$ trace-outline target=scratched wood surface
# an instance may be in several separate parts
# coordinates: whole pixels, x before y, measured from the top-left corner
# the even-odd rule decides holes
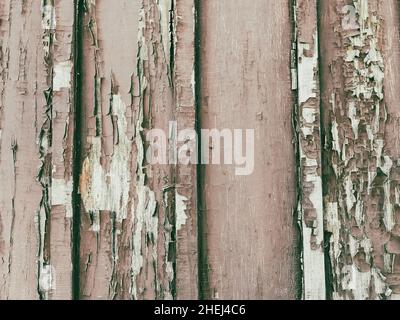
[[[0,299],[134,299],[400,299],[400,152],[399,109],[400,81],[399,2],[395,0],[217,0],[70,0],[0,0]],[[235,164],[211,165],[151,162],[147,155],[154,128],[166,132],[168,160],[180,156],[171,146],[182,147],[186,156],[202,156],[223,146],[215,141],[205,150],[194,137],[204,129],[254,129],[254,169],[247,175],[240,175]]]
[[[279,298],[295,298],[296,288],[296,266],[297,252],[293,214],[296,193],[294,148],[292,142],[291,116],[293,105],[289,64],[290,60],[291,38],[290,8],[277,1],[253,1],[250,6],[244,1],[207,1],[201,4],[201,99],[200,112],[202,128],[255,129],[254,175],[238,176],[233,165],[212,165],[204,167],[204,201],[206,256],[208,286],[204,289],[206,298],[248,299]]]

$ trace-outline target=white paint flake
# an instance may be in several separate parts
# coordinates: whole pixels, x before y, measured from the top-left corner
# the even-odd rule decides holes
[[[70,61],[64,61],[66,62],[61,62],[55,65],[54,68],[53,87],[53,91],[59,91],[63,88],[70,88],[71,86],[71,82],[72,62]]]
[[[189,200],[187,198],[176,193],[176,200],[175,198],[176,204],[175,203],[176,209],[176,230],[178,231],[185,225],[188,218],[186,214],[187,206],[186,202]]]
[[[52,179],[51,194],[51,203],[53,206],[57,206],[61,205],[65,206],[66,212],[66,218],[73,218],[72,203],[72,198],[73,184],[72,180],[67,182],[63,179]]]
[[[56,28],[56,20],[55,7],[52,5],[48,4],[44,4],[48,2],[49,1],[43,0],[42,0],[42,4],[41,8],[42,12],[42,28],[45,30],[55,30]]]
[[[127,217],[129,195],[131,176],[129,167],[132,145],[126,134],[127,130],[127,123],[125,114],[126,108],[119,95],[113,95],[112,104],[112,113],[117,117],[118,135],[118,143],[114,147],[114,151],[111,160],[110,167],[108,171],[104,169],[101,163],[101,137],[91,137],[91,149],[87,158],[84,160],[80,184],[80,190],[82,199],[86,210],[96,215],[101,211],[108,211],[115,212],[118,221],[121,221]]]

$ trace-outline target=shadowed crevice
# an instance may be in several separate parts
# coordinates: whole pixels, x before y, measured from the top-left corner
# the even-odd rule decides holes
[[[316,4],[317,8],[318,48],[319,64],[319,86],[321,94],[320,95],[320,128],[321,136],[320,143],[322,171],[321,175],[322,183],[322,195],[324,199],[327,192],[326,187],[327,189],[328,182],[326,178],[326,168],[329,168],[329,161],[325,146],[326,137],[325,124],[325,117],[323,95],[324,89],[323,76],[323,70],[324,66],[322,56],[322,48],[321,48],[323,39],[321,37],[321,19],[322,15],[321,8],[321,4],[318,0]],[[324,244],[325,266],[325,275],[326,297],[327,300],[332,300],[333,288],[333,277],[332,266],[330,256],[330,245],[331,233],[325,230],[324,233]],[[324,208],[324,212],[326,214],[325,201],[323,202]]]
[[[295,257],[293,258],[294,262],[295,280],[295,300],[301,300],[303,295],[303,272],[301,260],[301,257],[303,249],[303,242],[301,226],[298,208],[298,204],[301,203],[301,183],[300,160],[299,150],[298,131],[298,90],[292,90],[293,107],[292,116],[292,130],[294,145],[295,160],[296,172],[295,171],[296,176],[295,180],[296,184],[296,199],[295,206],[293,209],[293,227],[295,231],[295,235],[294,244],[296,249],[294,251]],[[288,2],[290,15],[291,15],[292,33],[292,42],[290,68],[297,70],[297,35],[296,10],[297,0],[292,0]],[[294,79],[298,84],[298,78]]]
[[[197,169],[197,193],[198,227],[198,298],[202,300],[210,298],[207,249],[206,226],[206,212],[204,196],[204,187],[205,167],[200,160]],[[201,103],[202,99],[201,94],[201,17],[201,0],[194,0],[195,12],[195,83],[195,96],[196,118],[195,128],[198,136],[198,155],[199,159],[202,159],[201,122]]]
[[[79,300],[81,295],[80,292],[80,237],[81,215],[81,203],[79,191],[79,179],[81,171],[82,155],[82,143],[81,139],[82,133],[82,57],[83,28],[84,8],[84,0],[74,0],[74,6],[75,10],[74,19],[74,37],[73,41],[74,45],[74,77],[73,81],[74,91],[73,95],[74,103],[74,134],[73,173],[73,188],[72,199],[73,213],[72,236],[72,299]]]

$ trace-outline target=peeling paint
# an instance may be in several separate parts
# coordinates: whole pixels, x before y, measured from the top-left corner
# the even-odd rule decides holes
[[[131,152],[131,143],[126,134],[127,131],[126,108],[119,95],[113,95],[111,102],[111,106],[112,114],[117,117],[117,126],[118,144],[114,146],[114,150],[112,156],[109,170],[105,170],[101,163],[101,137],[91,137],[91,149],[88,156],[84,159],[82,172],[80,180],[80,191],[83,203],[86,210],[97,216],[103,211],[115,212],[118,221],[126,220],[128,207],[129,189],[131,176],[130,175],[129,161]],[[98,232],[98,226],[94,226],[94,230]]]
[[[171,245],[176,253],[171,252],[169,262],[174,269],[169,271],[170,280],[174,281],[172,286],[175,291],[174,299],[197,299],[199,295],[198,257],[197,190],[197,167],[193,165],[186,165],[178,164],[174,170],[175,182],[175,189],[170,191],[169,196],[175,198],[171,206],[174,216],[173,227],[170,233]],[[196,111],[196,86],[198,86],[197,76],[198,77],[195,54],[197,29],[199,25],[199,19],[195,1],[174,0],[173,6],[174,12],[173,16],[174,64],[173,82],[175,99],[174,103],[176,126],[172,140],[177,138],[177,131],[190,128],[195,129],[199,116]],[[175,140],[174,145],[179,144]]]
[[[47,294],[56,289],[56,285],[55,270],[51,265],[45,265],[41,271],[39,278],[39,287],[41,292],[46,292]]]
[[[70,88],[71,86],[71,78],[72,62],[70,61],[64,61],[66,62],[61,62],[56,64],[54,67],[53,89],[55,91],[59,91],[63,88]]]
[[[143,253],[144,247],[142,241],[142,231],[143,229],[150,233],[154,238],[154,242],[156,243],[158,232],[158,218],[154,215],[157,204],[154,192],[150,190],[150,188],[145,185],[146,174],[145,176],[143,164],[145,152],[144,151],[144,143],[142,138],[143,108],[139,110],[138,122],[136,126],[136,133],[137,159],[137,190],[138,202],[133,217],[135,217],[135,230],[133,236],[132,274],[132,284],[131,288],[133,299],[137,300],[138,296],[136,282],[136,278],[140,273],[143,266]],[[155,262],[157,259],[157,252],[154,248],[152,255]]]
[[[131,270],[132,274],[131,283],[131,293],[134,300],[138,299],[145,289],[138,286],[137,279],[141,272],[145,262],[149,258],[153,259],[150,263],[154,266],[157,266],[158,254],[156,245],[158,236],[158,218],[155,214],[157,203],[155,198],[155,194],[146,184],[146,176],[144,164],[145,156],[144,141],[142,137],[144,129],[143,127],[144,119],[144,95],[147,88],[147,79],[144,73],[144,62],[149,59],[147,48],[146,50],[147,40],[145,34],[145,13],[143,7],[140,12],[141,19],[139,20],[138,41],[139,50],[138,57],[139,58],[137,70],[139,83],[140,102],[137,117],[135,139],[135,143],[137,150],[137,157],[136,184],[137,204],[133,216],[135,220],[135,230],[133,234],[133,249]],[[151,238],[151,243],[142,243],[143,232]],[[157,291],[157,282],[155,285]]]
[[[296,5],[297,53],[298,99],[299,117],[298,122],[299,126],[298,139],[300,175],[300,198],[298,206],[300,223],[302,231],[303,249],[303,294],[305,300],[325,299],[324,244],[324,227],[321,172],[321,151],[320,142],[321,138],[320,119],[318,63],[319,63],[318,52],[317,14],[315,4],[308,4],[303,1],[297,1]]]
[[[182,226],[186,224],[186,221],[188,218],[186,214],[187,207],[186,203],[188,200],[187,198],[176,193],[175,202],[176,202],[175,207],[176,205],[176,228],[178,232],[182,227]]]
[[[159,9],[160,15],[160,21],[161,37],[162,39],[165,56],[168,57],[170,52],[171,45],[174,45],[170,43],[171,36],[170,31],[171,33],[171,23],[172,5],[174,0],[157,0],[157,4]]]
[[[72,198],[73,182],[71,181],[66,182],[65,180],[61,179],[52,179],[51,194],[51,204],[54,206],[63,205],[66,209],[66,218],[73,218],[72,205]]]
[[[42,36],[44,58],[43,62],[47,73],[47,89],[44,93],[46,104],[42,111],[45,116],[40,128],[40,132],[38,142],[41,165],[38,172],[37,179],[42,188],[42,197],[37,214],[38,242],[38,294],[41,299],[49,299],[49,293],[45,284],[43,286],[43,278],[46,274],[46,266],[50,263],[50,259],[48,249],[49,244],[46,237],[48,235],[49,219],[51,211],[51,201],[50,197],[51,185],[51,172],[48,171],[51,166],[52,127],[53,113],[52,115],[53,107],[52,84],[51,74],[53,66],[52,56],[53,48],[53,31],[55,27],[55,9],[51,1],[42,0],[41,4],[43,37]]]
[[[379,14],[379,7],[376,0],[353,0],[352,5],[347,6],[355,13],[356,21],[351,30],[343,29],[343,25],[334,29],[335,35],[341,41],[341,46],[329,72],[334,89],[326,94],[331,97],[329,110],[330,120],[328,128],[330,140],[325,147],[333,174],[328,178],[327,193],[325,197],[325,205],[327,209],[326,222],[326,229],[330,234],[330,243],[329,252],[332,271],[333,299],[390,299],[392,294],[398,292],[398,286],[388,283],[388,276],[394,272],[393,263],[395,256],[386,249],[396,225],[394,210],[400,206],[395,196],[398,183],[396,161],[390,157],[384,138],[388,118],[384,92],[385,64],[382,52],[383,44],[382,33],[384,25]],[[344,78],[338,78],[341,72]]]
[[[42,2],[41,8],[42,10],[42,28],[45,30],[55,30],[56,28],[56,20],[55,7],[52,0],[41,0]]]

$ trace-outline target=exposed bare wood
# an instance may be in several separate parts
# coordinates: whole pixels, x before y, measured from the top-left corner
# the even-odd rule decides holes
[[[175,175],[176,182],[175,205],[175,224],[182,214],[184,224],[176,227],[176,299],[198,299],[198,257],[197,191],[197,180],[196,163],[179,163]],[[185,130],[195,129],[196,123],[195,94],[195,28],[196,16],[194,0],[174,0],[174,32],[172,38],[175,46],[174,69],[175,105],[176,110],[174,118],[176,119],[178,132]],[[184,145],[196,146],[196,141],[192,138],[183,137],[183,141],[177,142],[177,146],[184,149]]]
[[[237,0],[201,1],[201,119],[203,128],[255,129],[254,175],[237,176],[233,165],[206,166],[204,181],[207,254],[208,264],[201,268],[209,268],[209,288],[205,295],[211,298],[231,299],[296,298],[296,262],[298,258],[295,243],[295,231],[293,215],[295,204],[295,172],[294,149],[292,142],[291,117],[293,101],[291,92],[290,63],[291,36],[290,6],[287,1],[274,1],[254,0],[250,5],[246,2]]]

